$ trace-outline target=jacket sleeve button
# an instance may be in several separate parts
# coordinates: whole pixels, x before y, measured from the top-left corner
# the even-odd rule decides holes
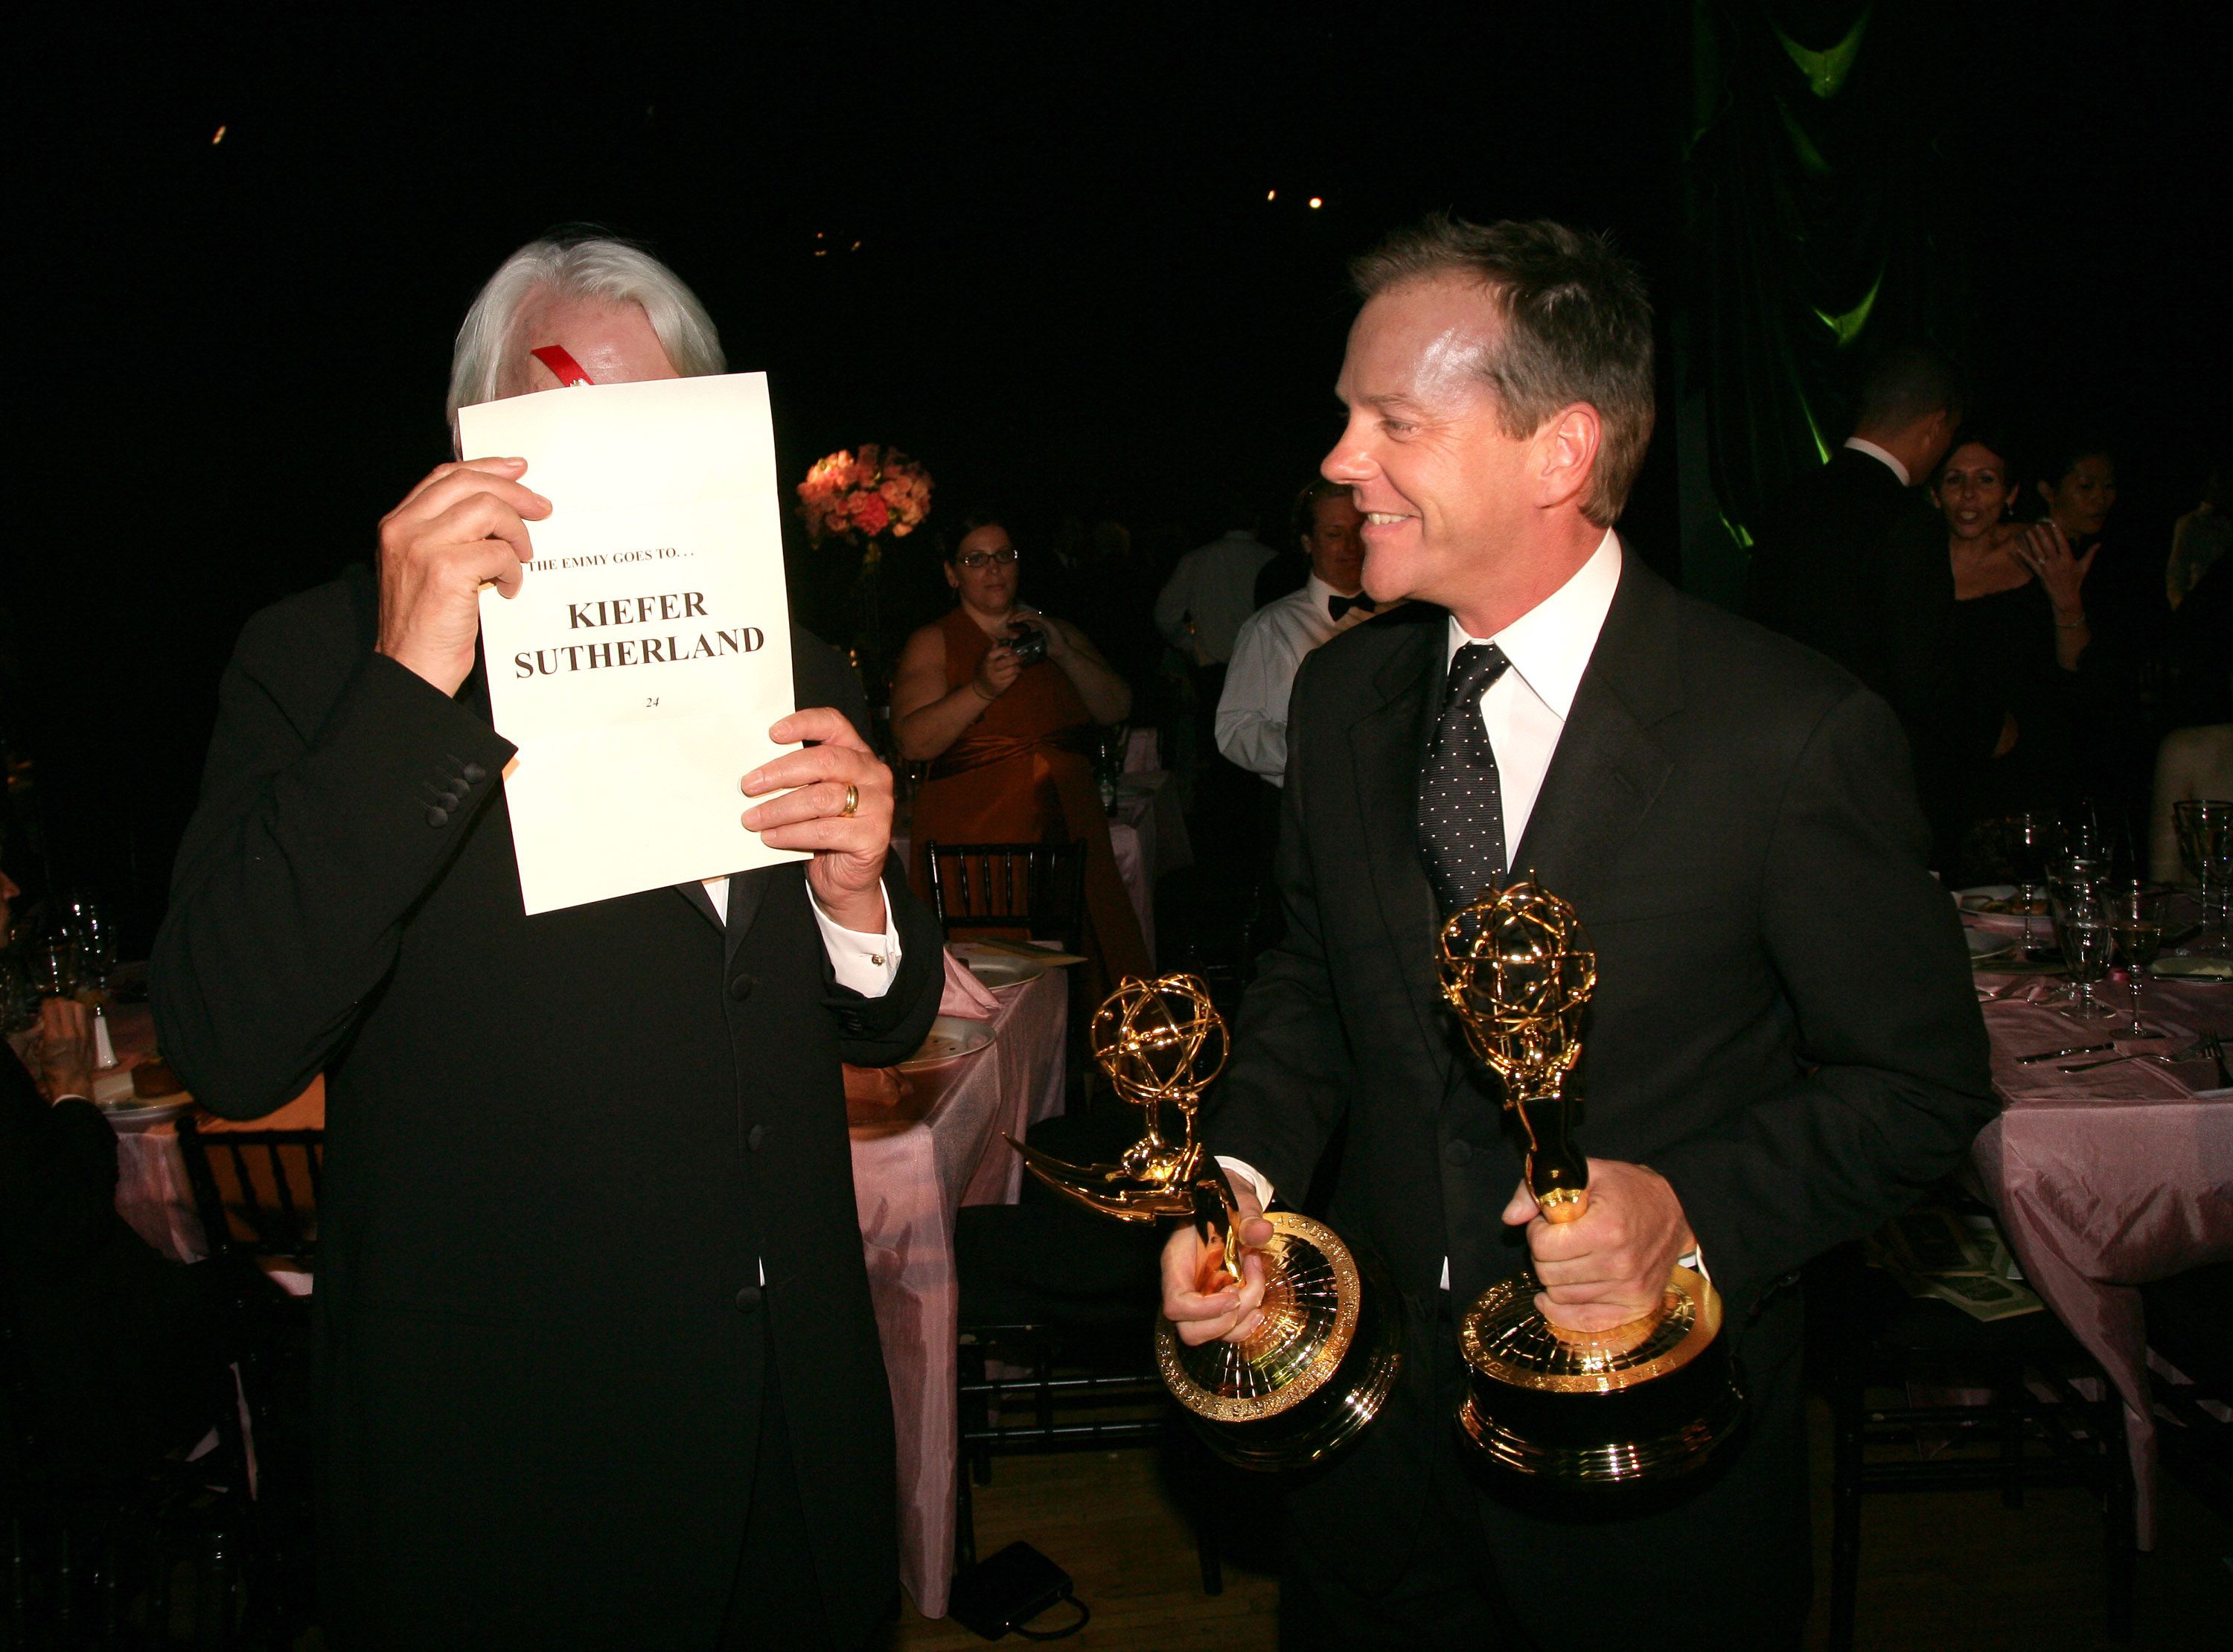
[[[436,806],[428,808],[425,817],[427,824],[431,827],[439,829],[446,826],[450,818],[450,810],[446,808]]]
[[[477,784],[487,777],[485,769],[477,763],[469,762],[462,766],[462,778],[469,784]]]
[[[762,1147],[765,1134],[765,1127],[762,1124],[754,1124],[748,1132],[746,1138],[747,1149],[756,1152]]]

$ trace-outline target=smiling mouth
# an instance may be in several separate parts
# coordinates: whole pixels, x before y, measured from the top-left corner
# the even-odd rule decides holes
[[[1368,526],[1386,527],[1410,519],[1407,515],[1381,512],[1366,512],[1364,518]]]

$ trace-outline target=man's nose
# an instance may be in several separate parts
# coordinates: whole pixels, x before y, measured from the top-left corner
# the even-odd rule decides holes
[[[1353,440],[1346,430],[1343,435],[1322,462],[1320,473],[1329,480],[1354,485],[1370,478],[1375,469],[1360,444]]]

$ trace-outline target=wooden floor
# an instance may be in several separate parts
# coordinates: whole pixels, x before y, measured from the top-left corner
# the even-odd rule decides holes
[[[2082,1652],[2119,1646],[2104,1632],[2104,1561],[2099,1515],[2083,1492],[2032,1492],[2022,1511],[2006,1510],[1994,1492],[1875,1496],[1865,1503],[1857,1643],[1869,1652]],[[979,1552],[989,1555],[1012,1540],[1027,1540],[1071,1573],[1094,1618],[1070,1646],[1146,1652],[1267,1652],[1275,1646],[1278,1590],[1267,1543],[1252,1545],[1253,1567],[1227,1560],[1222,1596],[1201,1593],[1190,1531],[1154,1450],[999,1460],[993,1485],[977,1491]],[[2171,1652],[2233,1646],[2233,1528],[2173,1482],[2165,1485],[2158,1551],[2140,1558],[2134,1637],[2124,1647]],[[1817,1603],[1807,1646],[1826,1646],[1827,1415],[1815,1407]],[[951,1621],[928,1621],[908,1608],[889,1639],[891,1652],[979,1647],[986,1643]]]

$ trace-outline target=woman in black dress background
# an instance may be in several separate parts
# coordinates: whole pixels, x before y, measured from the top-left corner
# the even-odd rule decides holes
[[[1959,723],[1977,733],[1943,802],[1942,841],[1959,846],[1963,868],[1977,867],[1983,846],[1971,841],[1979,824],[2021,811],[2064,809],[2077,800],[2076,762],[2072,733],[2072,693],[2080,661],[2092,641],[2082,595],[2095,552],[2077,553],[2057,522],[2023,524],[2011,519],[2019,492],[2012,443],[1994,428],[1976,426],[1958,433],[1930,489],[1944,522],[1956,600],[1948,673],[1965,709]]]

